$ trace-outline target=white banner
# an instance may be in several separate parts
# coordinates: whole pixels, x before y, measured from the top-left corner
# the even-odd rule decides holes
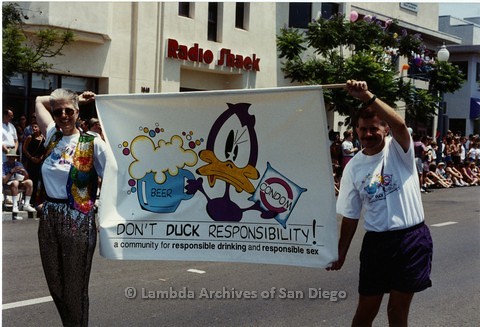
[[[322,87],[292,87],[271,89],[163,94],[121,95],[98,95],[95,102],[107,141],[111,148],[102,186],[99,212],[100,230],[100,252],[103,257],[113,259],[219,261],[280,264],[316,267],[325,267],[337,258],[337,225],[332,172]]]

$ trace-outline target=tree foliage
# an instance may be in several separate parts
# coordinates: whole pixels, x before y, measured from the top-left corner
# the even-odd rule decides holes
[[[282,70],[287,78],[294,82],[305,84],[322,84],[343,83],[348,79],[366,80],[370,89],[386,102],[395,107],[396,101],[403,100],[411,117],[430,117],[435,113],[439,103],[439,92],[454,92],[460,88],[464,78],[457,68],[448,63],[423,62],[426,78],[430,80],[430,90],[420,90],[399,78],[398,57],[403,56],[413,59],[412,54],[426,53],[420,34],[410,34],[393,20],[383,21],[367,16],[354,21],[346,19],[340,14],[327,19],[321,18],[309,24],[308,29],[304,31],[285,27],[277,37],[277,47],[282,63]],[[352,109],[361,104],[340,89],[325,89],[324,94],[326,102],[330,104],[330,108],[350,117]]]
[[[38,72],[46,75],[53,65],[44,60],[62,55],[63,48],[73,42],[74,34],[71,30],[62,31],[55,29],[48,28],[42,29],[33,35],[27,34],[24,30],[24,20],[28,19],[27,15],[23,14],[22,10],[18,4],[14,3],[4,3],[2,6],[2,31],[3,35],[2,40],[2,67],[3,86],[9,85],[11,77],[16,73],[21,72]]]

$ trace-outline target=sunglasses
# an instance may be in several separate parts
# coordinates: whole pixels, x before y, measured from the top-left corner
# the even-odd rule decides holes
[[[63,113],[68,116],[73,116],[75,114],[75,110],[70,108],[65,108],[67,109],[57,109],[52,111],[53,116],[56,117],[61,117]]]

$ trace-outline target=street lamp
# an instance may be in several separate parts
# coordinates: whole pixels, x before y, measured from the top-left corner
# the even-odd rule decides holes
[[[450,54],[444,43],[440,49],[437,54],[437,57],[438,61],[444,62],[448,61]]]
[[[442,159],[442,144],[444,133],[445,124],[444,123],[444,108],[445,104],[443,91],[439,91],[441,92],[441,102],[438,110],[438,114],[437,118],[439,135],[437,143],[438,148],[437,151],[437,165]],[[449,58],[450,54],[444,42],[437,54],[437,60],[440,62],[447,62]]]

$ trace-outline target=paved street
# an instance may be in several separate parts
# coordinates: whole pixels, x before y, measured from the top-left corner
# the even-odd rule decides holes
[[[90,326],[335,326],[345,326],[350,324],[357,299],[356,289],[358,281],[358,255],[363,231],[360,227],[355,237],[346,263],[342,270],[337,272],[328,272],[322,269],[269,265],[227,263],[158,261],[113,261],[102,258],[97,251],[94,258],[90,287]],[[480,326],[480,190],[480,186],[447,190],[436,190],[430,194],[422,195],[429,225],[434,240],[433,287],[415,296],[411,309],[410,326]],[[38,220],[10,221],[10,213],[4,213],[3,227],[2,326],[61,326],[59,317],[49,295],[40,262],[37,238]],[[387,326],[385,299],[374,326]],[[171,299],[154,299],[148,298],[157,291],[167,291]],[[243,291],[258,295],[253,299],[248,299],[245,292],[241,299],[224,298],[237,296],[234,291]],[[224,299],[208,299],[207,291],[217,291]],[[137,291],[135,299],[128,299],[126,295],[133,291],[133,287]],[[319,288],[329,292],[329,298],[323,298]],[[176,297],[195,297],[195,299],[172,299]],[[280,298],[289,295],[292,299]],[[332,297],[335,291],[338,298]]]

